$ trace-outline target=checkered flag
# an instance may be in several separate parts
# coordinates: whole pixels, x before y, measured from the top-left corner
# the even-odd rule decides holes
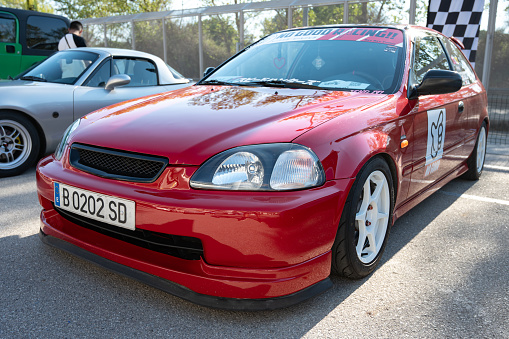
[[[427,27],[438,31],[449,37],[454,36],[464,44],[465,48],[463,52],[474,67],[474,65],[478,43],[479,31],[481,17],[484,7],[484,0],[430,0],[428,10]]]

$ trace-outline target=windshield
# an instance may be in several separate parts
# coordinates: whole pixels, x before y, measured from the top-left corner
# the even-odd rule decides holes
[[[273,34],[255,44],[226,64],[200,83],[205,84],[220,84],[318,88],[322,89],[356,91],[366,93],[394,93],[399,87],[404,53],[403,34],[399,29],[356,27],[348,28],[305,29]]]
[[[80,51],[67,51],[57,53],[52,56],[19,77],[19,79],[24,80],[68,84],[74,84],[77,80],[92,64],[99,56],[98,54]]]

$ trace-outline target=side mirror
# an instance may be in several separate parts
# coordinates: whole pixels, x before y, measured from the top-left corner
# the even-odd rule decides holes
[[[107,90],[113,90],[114,88],[126,85],[130,83],[131,79],[127,74],[119,74],[111,77],[110,77],[106,83],[105,88]]]
[[[409,99],[415,99],[422,95],[426,95],[443,94],[452,93],[458,91],[462,86],[462,79],[459,73],[453,71],[445,70],[429,70],[425,75],[421,83],[422,84],[417,85],[410,89]]]
[[[213,67],[210,67],[206,68],[206,69],[203,74],[204,77],[208,75],[214,71],[216,69]]]

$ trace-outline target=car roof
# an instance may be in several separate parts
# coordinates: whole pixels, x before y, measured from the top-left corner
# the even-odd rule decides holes
[[[113,57],[118,56],[124,56],[136,58],[143,58],[152,60],[156,65],[159,70],[159,80],[162,85],[166,84],[181,83],[188,82],[188,80],[184,78],[176,78],[173,74],[168,68],[166,63],[162,59],[155,55],[135,50],[127,49],[114,48],[104,47],[78,47],[80,48],[68,49],[57,53],[72,53],[80,51],[89,52],[95,53],[100,55],[101,59],[111,56]]]
[[[144,58],[157,59],[161,60],[160,58],[152,54],[140,51],[128,49],[113,48],[107,47],[80,47],[79,50],[82,51],[87,51],[94,52],[101,55],[101,56],[105,55],[118,56],[130,56]]]

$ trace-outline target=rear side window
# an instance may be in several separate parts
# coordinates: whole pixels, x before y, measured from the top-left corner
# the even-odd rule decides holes
[[[472,83],[476,81],[476,77],[471,67],[469,62],[463,54],[456,45],[447,39],[441,39],[441,40],[445,46],[448,53],[449,54],[454,71],[458,72],[461,76],[463,81],[463,85],[467,85]]]
[[[123,87],[155,86],[158,85],[157,71],[156,67],[153,63],[148,60],[144,59],[120,58],[114,58],[113,61],[113,65],[112,74],[126,74],[130,76],[131,80],[129,84]]]
[[[416,38],[415,43],[414,55],[413,76],[414,76],[413,83],[418,85],[422,80],[427,71],[434,69],[439,70],[450,70],[450,66],[446,55],[442,46],[437,38],[433,36],[422,36]]]
[[[6,17],[0,13],[0,42],[11,43],[15,43],[16,41],[16,21],[15,19]]]
[[[26,30],[27,47],[31,49],[48,50],[57,50],[59,40],[68,32],[67,25],[64,21],[59,19],[39,16],[29,16],[27,20],[27,32]]]

